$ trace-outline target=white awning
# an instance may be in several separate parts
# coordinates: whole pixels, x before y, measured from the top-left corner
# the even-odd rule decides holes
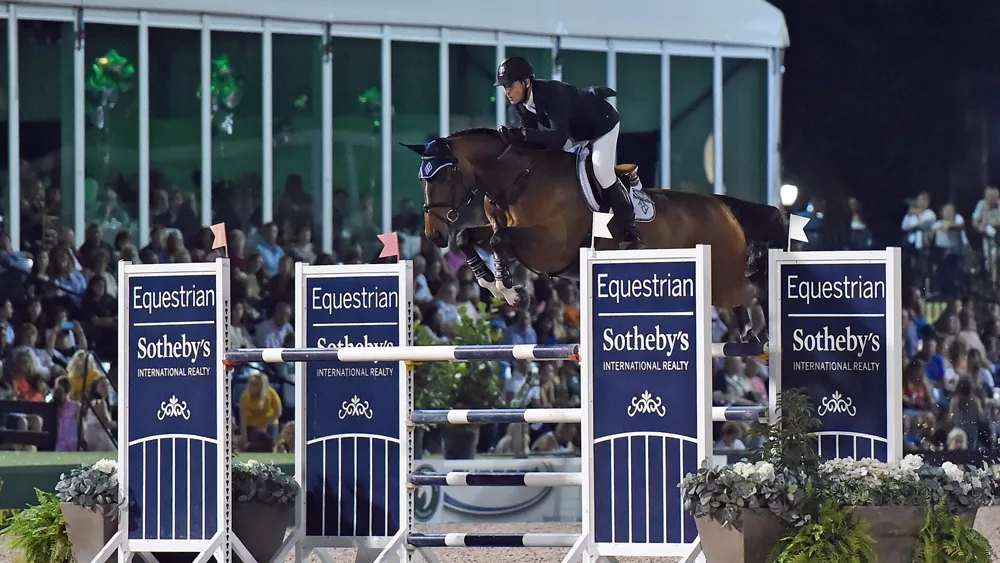
[[[666,40],[784,48],[790,44],[783,12],[764,0],[399,0],[198,0],[14,0],[13,4],[76,6],[95,8],[200,13],[348,24],[380,24],[442,27],[543,35],[565,34],[570,36],[621,39]]]

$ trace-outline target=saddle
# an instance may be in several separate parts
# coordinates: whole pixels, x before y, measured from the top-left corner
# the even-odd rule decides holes
[[[588,145],[582,145],[574,149],[578,182],[583,197],[592,212],[608,212],[609,206],[603,200],[603,195],[593,171],[592,153]],[[617,164],[615,168],[615,173],[625,186],[629,187],[630,200],[634,209],[636,222],[651,222],[655,218],[656,210],[655,206],[643,188],[638,173],[638,164]]]

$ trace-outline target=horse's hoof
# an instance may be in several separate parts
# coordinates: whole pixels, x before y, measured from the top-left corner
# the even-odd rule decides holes
[[[510,305],[521,311],[527,311],[530,304],[530,297],[523,286],[518,285],[513,288],[515,295],[515,300]]]

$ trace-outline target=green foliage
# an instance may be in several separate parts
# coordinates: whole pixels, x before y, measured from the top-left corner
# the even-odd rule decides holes
[[[7,545],[23,554],[24,563],[64,563],[73,559],[65,522],[60,506],[61,502],[60,498],[54,494],[35,489],[39,504],[30,507],[18,513],[8,521],[8,527],[0,533]]]
[[[241,503],[259,502],[281,508],[289,508],[294,505],[301,488],[293,477],[284,473],[281,469],[272,464],[264,463],[252,459],[245,462],[233,462],[232,467],[232,495],[234,502]]]
[[[491,408],[501,406],[502,393],[499,362],[470,361],[466,362],[429,362],[418,365],[414,370],[415,408],[428,410]],[[491,330],[485,303],[478,303],[479,319],[474,319],[460,309],[460,320],[452,325],[454,335],[451,340],[453,345],[478,345],[495,344],[500,340]],[[415,325],[416,345],[430,345],[434,343],[418,321]]]
[[[688,474],[681,483],[685,509],[695,517],[709,516],[723,525],[730,524],[741,530],[739,517],[742,510],[747,509],[757,512],[769,512],[782,519],[786,524],[793,525],[803,519],[802,506],[805,498],[804,475],[786,470],[777,470],[770,462],[742,463],[713,467],[710,461],[705,461],[697,474]]]
[[[63,501],[97,511],[108,517],[116,518],[120,495],[116,461],[103,459],[90,466],[74,469],[68,474],[62,474],[55,488],[58,497]]]
[[[831,499],[822,503],[814,520],[781,538],[775,546],[768,559],[772,563],[877,563],[877,558],[874,548],[875,542],[868,523],[858,520],[836,502]]]
[[[816,449],[814,432],[821,427],[821,421],[814,416],[815,411],[811,404],[807,391],[803,388],[784,389],[777,397],[776,419],[773,423],[756,421],[751,425],[750,434],[764,438],[760,459],[769,462],[778,468],[809,474],[814,474],[819,465],[820,459]]]
[[[912,563],[988,563],[993,561],[994,553],[988,540],[962,517],[950,515],[943,501],[927,510]]]

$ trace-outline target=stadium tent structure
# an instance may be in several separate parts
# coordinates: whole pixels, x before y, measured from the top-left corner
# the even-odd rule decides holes
[[[20,200],[20,162],[55,153],[61,158],[62,224],[73,227],[80,244],[108,174],[138,178],[133,229],[141,245],[149,239],[151,174],[191,192],[201,224],[259,216],[265,222],[274,218],[292,173],[312,198],[318,241],[325,252],[332,249],[336,229],[351,229],[329,210],[350,204],[349,218],[370,216],[375,227],[387,231],[402,201],[422,199],[412,154],[399,146],[473,126],[499,126],[513,119],[507,101],[492,84],[496,63],[511,54],[530,58],[538,76],[558,78],[583,86],[603,84],[619,91],[613,100],[623,115],[619,160],[639,163],[644,184],[728,194],[758,201],[778,202],[780,98],[783,50],[790,45],[783,13],[763,0],[620,0],[612,4],[595,0],[511,0],[501,3],[462,0],[272,1],[171,0],[15,0],[0,10],[8,85],[3,94],[9,114],[9,198],[4,207],[17,210]],[[95,126],[102,99],[86,90],[92,63],[112,48],[135,64],[135,89],[125,92],[104,127]],[[238,107],[230,113],[196,94],[212,85],[213,61],[225,54],[242,87]],[[259,177],[245,202],[213,191],[213,182]],[[48,132],[46,142],[23,133],[27,121]],[[20,217],[8,216],[15,248],[20,247]]]

